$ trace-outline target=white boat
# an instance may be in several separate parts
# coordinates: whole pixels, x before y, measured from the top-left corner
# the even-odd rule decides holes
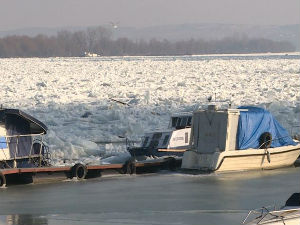
[[[191,129],[191,125],[192,115],[191,113],[186,113],[185,114],[175,115],[171,116],[169,124],[168,129],[160,131],[156,131],[145,133],[142,143],[140,147],[131,146],[127,148],[127,149],[133,157],[142,156],[162,157],[163,156],[182,156],[184,152],[188,149],[189,145]]]
[[[84,52],[84,57],[98,57],[99,55],[95,53],[89,52]]]
[[[274,206],[272,210],[271,207],[264,207],[259,209],[251,210],[248,214],[244,220],[242,224],[252,225],[256,225],[260,224],[265,225],[299,225],[300,223],[300,203],[299,205],[300,197],[300,193],[294,193],[286,202],[285,206],[278,210],[274,209],[275,208]]]
[[[184,153],[182,161],[182,168],[187,169],[211,171],[215,172],[261,169],[269,169],[293,165],[300,153],[300,144],[292,139],[287,132],[276,120],[269,112],[261,108],[253,107],[242,107],[238,109],[222,109],[218,110],[215,105],[211,105],[205,110],[199,110],[193,113],[193,117],[190,146],[190,149]]]

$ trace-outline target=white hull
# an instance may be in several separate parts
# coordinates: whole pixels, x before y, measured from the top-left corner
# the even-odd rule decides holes
[[[276,148],[262,149],[235,150],[229,151],[209,153],[199,153],[195,151],[186,151],[183,156],[182,167],[184,169],[192,169],[214,171],[220,172],[227,171],[251,170],[260,169],[270,169],[288,166],[292,165],[300,155],[300,144],[294,146],[285,146]]]

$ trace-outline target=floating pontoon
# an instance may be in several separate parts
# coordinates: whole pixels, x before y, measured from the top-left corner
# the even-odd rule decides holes
[[[124,163],[115,164],[85,165],[80,163],[70,166],[51,166],[49,162],[50,158],[48,147],[44,144],[43,138],[47,131],[46,125],[33,117],[22,111],[17,109],[0,109],[0,187],[6,186],[6,184],[10,182],[14,183],[20,180],[27,183],[46,182],[59,179],[76,178],[79,180],[91,177],[97,177],[101,176],[105,173],[107,174],[111,173],[128,174],[143,172],[147,172],[163,168],[172,169],[181,162],[173,158],[166,158],[154,161],[140,162],[135,162],[130,160]]]

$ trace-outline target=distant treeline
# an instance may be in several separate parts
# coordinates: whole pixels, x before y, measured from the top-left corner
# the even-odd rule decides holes
[[[58,32],[56,36],[52,36],[38,35],[34,37],[24,36],[8,36],[0,39],[0,58],[9,57],[74,57],[83,56],[85,51],[105,56],[141,55],[151,56],[168,55],[212,54],[250,53],[281,52],[291,52],[295,51],[295,46],[288,42],[283,42],[269,40],[261,38],[255,39],[250,39],[246,37],[230,37],[217,40],[211,40],[193,39],[173,42],[166,40],[162,40],[152,39],[148,41],[142,40],[131,40],[127,38],[122,38],[114,39],[112,31],[103,27],[91,28],[84,31],[71,32],[67,31]]]

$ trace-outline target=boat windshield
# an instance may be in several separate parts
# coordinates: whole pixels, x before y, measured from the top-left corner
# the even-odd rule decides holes
[[[191,126],[192,116],[175,116],[177,117],[172,117],[171,120],[171,126],[170,126],[171,128],[182,129],[188,127],[190,127]]]
[[[149,137],[148,136],[144,137],[144,138],[143,142],[142,147],[146,147],[148,143],[149,139]]]

